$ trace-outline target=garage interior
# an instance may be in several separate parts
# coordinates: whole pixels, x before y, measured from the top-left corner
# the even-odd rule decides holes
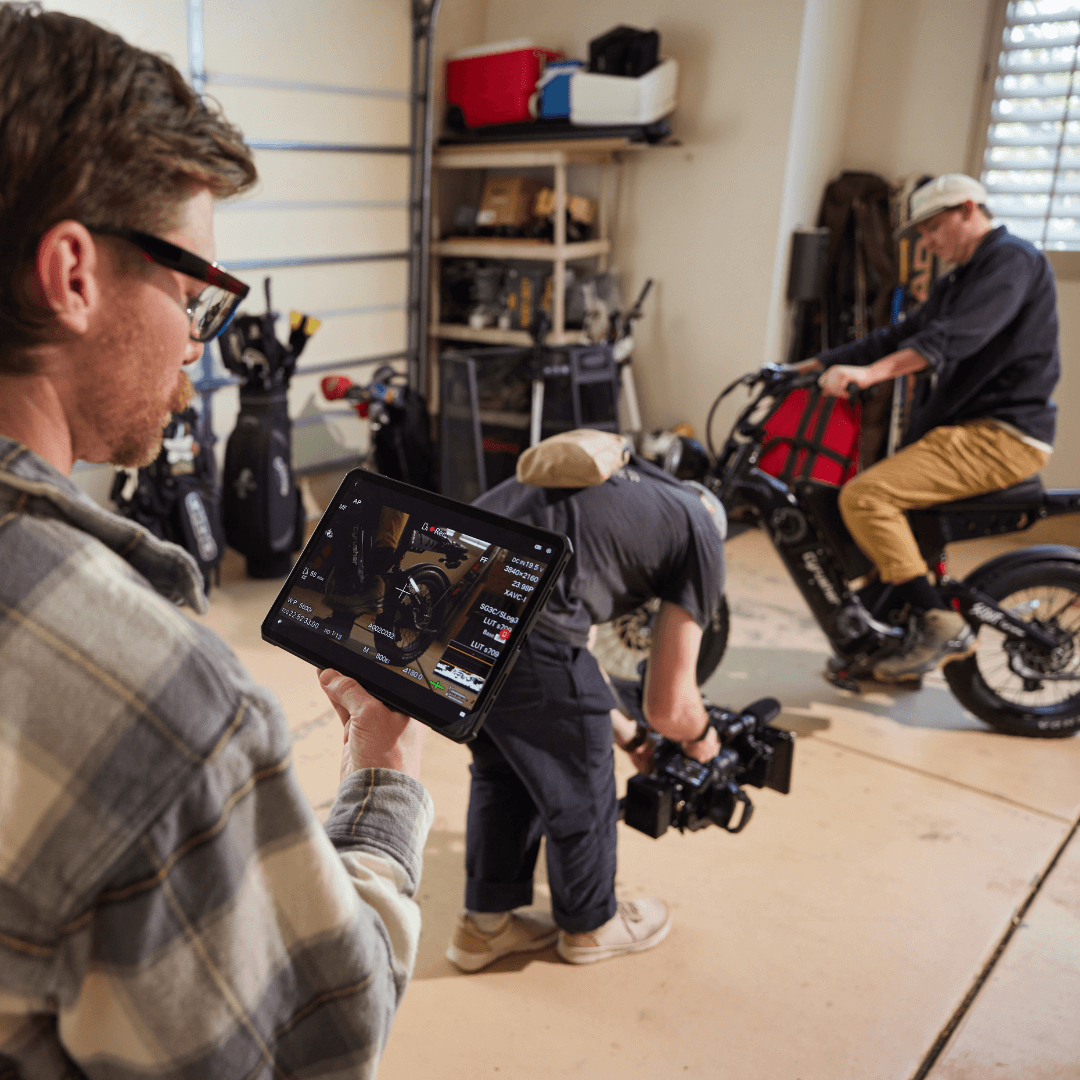
[[[383,1078],[753,1076],[774,1080],[959,1080],[1080,1078],[1080,740],[1015,739],[989,731],[952,699],[940,674],[915,692],[890,687],[859,693],[826,684],[819,672],[830,649],[764,534],[750,530],[726,544],[731,633],[727,656],[703,689],[711,700],[738,706],[769,694],[784,704],[779,724],[798,736],[792,796],[760,792],[753,828],[737,838],[718,829],[657,840],[620,829],[619,895],[663,895],[673,906],[676,926],[664,947],[609,965],[570,969],[552,951],[508,959],[475,976],[460,975],[443,956],[462,898],[468,749],[432,736],[426,742],[423,779],[437,805],[419,897],[424,921],[419,958],[380,1068]],[[748,370],[788,358],[791,312],[786,293],[792,230],[815,223],[824,186],[844,169],[888,177],[981,170],[988,63],[1006,6],[998,0],[694,0],[523,4],[514,0],[442,0],[432,46],[434,134],[442,129],[444,62],[463,48],[524,37],[577,57],[593,38],[621,22],[660,30],[664,55],[679,59],[679,90],[670,143],[622,153],[611,172],[610,260],[630,297],[652,278],[647,311],[636,327],[633,377],[646,431],[687,423],[700,433],[719,389]],[[319,380],[330,371],[356,379],[385,363],[418,381],[438,416],[438,336],[410,327],[410,131],[414,15],[405,0],[72,0],[44,5],[105,24],[142,47],[163,53],[218,101],[256,149],[259,186],[215,215],[219,262],[254,285],[246,311],[261,313],[263,274],[271,275],[275,307],[321,320],[288,390],[296,469],[313,522],[347,468],[369,459],[370,429],[352,408],[323,399]],[[315,811],[324,816],[334,798],[341,730],[308,665],[261,642],[258,628],[281,583],[247,578],[242,557],[228,551],[205,620],[282,703],[294,736],[294,763]],[[1062,420],[1044,484],[1075,486],[1080,429],[1070,418],[1080,401],[1080,251],[1055,251],[1063,375],[1055,395]],[[1080,542],[1080,516],[1072,514],[1009,537],[956,544],[948,551],[954,576],[1011,546]],[[204,363],[200,385],[220,464],[240,406],[237,388],[213,350]],[[72,477],[95,498],[107,503],[112,468],[80,464]],[[568,190],[596,197],[604,181],[592,163],[568,166]],[[459,177],[438,186],[432,213],[448,218]],[[617,754],[620,788],[632,770]]]

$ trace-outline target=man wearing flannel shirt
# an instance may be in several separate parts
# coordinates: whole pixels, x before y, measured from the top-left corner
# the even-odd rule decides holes
[[[289,731],[276,699],[254,682],[222,641],[179,609],[206,609],[198,567],[186,553],[96,505],[67,479],[75,459],[137,466],[157,456],[165,418],[191,396],[186,373],[247,289],[213,264],[212,201],[250,187],[256,170],[238,132],[196,98],[171,65],[86,22],[27,6],[0,4],[0,1079],[372,1077],[415,958],[420,916],[414,900],[432,802],[419,783],[420,725],[376,702],[351,680],[327,670],[318,678],[345,727],[341,784],[324,828],[313,815],[291,768]]]

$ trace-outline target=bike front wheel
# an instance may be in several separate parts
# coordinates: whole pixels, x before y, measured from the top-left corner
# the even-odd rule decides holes
[[[639,677],[638,666],[648,658],[651,647],[653,626],[660,607],[660,600],[654,599],[612,622],[597,626],[597,636],[592,652],[602,667],[615,677],[634,681]],[[696,682],[700,687],[716,669],[725,653],[729,630],[729,613],[726,597],[721,596],[717,609],[710,623],[704,630],[696,665]]]
[[[986,625],[979,626],[975,654],[946,665],[943,673],[955,697],[980,720],[1003,733],[1039,738],[1062,738],[1080,731],[1080,565],[1063,562],[1041,562],[1008,569],[980,588],[1003,608],[1049,632],[1058,643],[1051,654],[1040,653],[1024,643],[1012,644],[1005,634]]]

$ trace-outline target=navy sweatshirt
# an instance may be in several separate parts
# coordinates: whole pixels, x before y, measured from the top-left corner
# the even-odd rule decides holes
[[[904,321],[875,330],[863,339],[826,351],[817,358],[826,367],[838,364],[864,366],[906,347],[926,358],[932,378],[921,380],[905,442],[911,443],[933,428],[984,418],[1001,420],[1037,440],[1053,445],[1057,409],[1050,396],[1060,375],[1055,283],[1047,258],[1031,244],[1012,235],[1002,226],[989,232],[968,262],[938,279],[925,303]]]

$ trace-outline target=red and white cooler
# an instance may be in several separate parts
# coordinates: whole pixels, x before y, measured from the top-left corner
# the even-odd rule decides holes
[[[538,80],[548,62],[564,58],[562,52],[535,47],[528,38],[479,46],[457,52],[448,58],[446,66],[446,107],[459,109],[467,128],[530,121],[529,101]]]

